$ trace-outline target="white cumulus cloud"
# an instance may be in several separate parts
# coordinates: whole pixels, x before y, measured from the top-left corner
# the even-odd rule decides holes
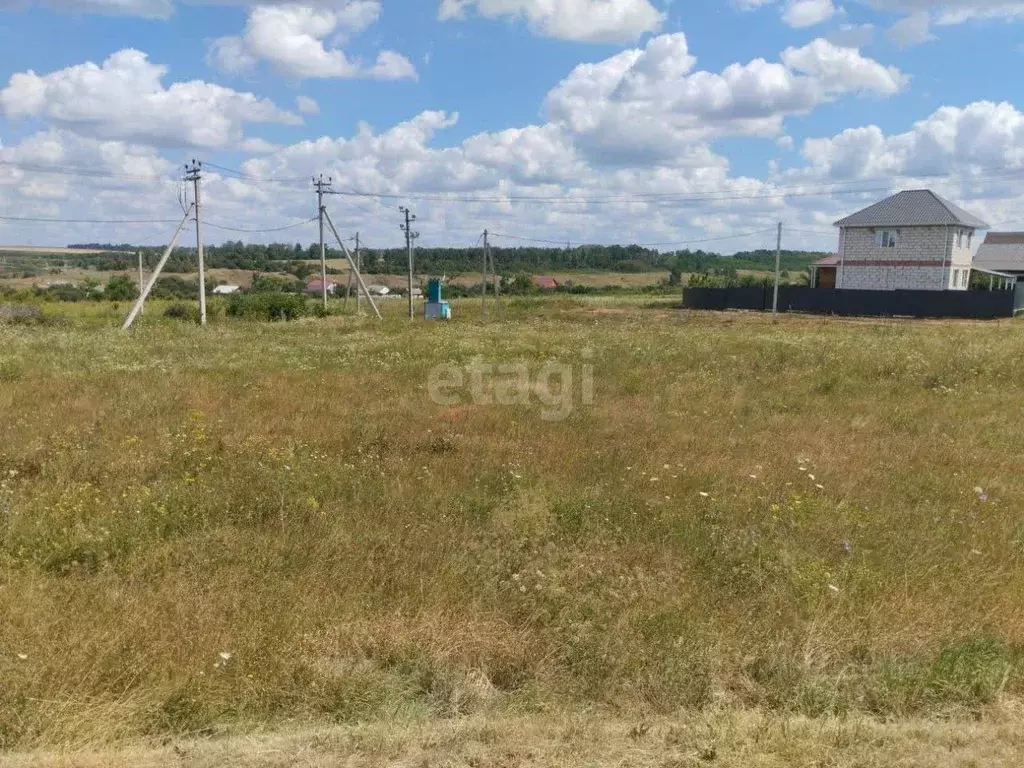
[[[842,48],[820,38],[801,48],[790,48],[782,53],[780,63],[757,59],[746,64],[731,64],[720,73],[693,70],[695,59],[690,54],[684,33],[655,37],[642,49],[629,49],[599,63],[579,65],[549,93],[544,107],[548,118],[576,135],[578,143],[594,155],[613,162],[671,162],[690,143],[716,136],[735,135],[778,136],[785,116],[804,113],[846,94],[891,96],[906,86],[907,78],[895,68],[884,66],[850,48]]]
[[[150,62],[145,53],[132,49],[124,49],[113,54],[100,65],[88,62],[43,75],[30,71],[14,74],[0,93],[0,109],[9,120],[42,117],[82,135],[149,143],[158,146],[224,147],[240,140],[246,123],[302,124],[301,118],[263,98],[200,80],[178,82],[164,88],[162,81],[168,68]]]
[[[931,30],[931,16],[926,12],[918,12],[904,18],[895,23],[887,30],[886,34],[889,39],[901,47],[908,47],[936,39]]]
[[[783,12],[783,21],[788,25],[795,28],[805,28],[820,24],[832,18],[837,11],[831,0],[789,0]]]
[[[926,118],[915,123],[910,131],[886,136],[876,125],[848,129],[831,138],[812,139],[804,142],[803,153],[817,173],[833,178],[855,179],[897,174],[928,175],[967,171],[973,168],[982,176],[992,176],[992,170],[1024,168],[1024,114],[1008,102],[978,101],[963,107],[942,107]]]
[[[439,18],[443,20],[463,18],[471,8],[485,18],[511,17],[525,19],[532,30],[544,36],[584,42],[628,42],[636,40],[645,33],[659,31],[666,16],[647,0],[441,0]]]
[[[237,73],[253,69],[259,61],[265,61],[283,74],[296,79],[319,78],[365,78],[385,80],[416,78],[416,70],[410,61],[399,53],[387,50],[379,52],[374,63],[368,64],[349,58],[342,49],[325,45],[325,39],[342,40],[365,29],[376,20],[381,5],[376,0],[351,0],[339,9],[328,9],[302,5],[276,5],[255,7],[250,12],[242,35],[218,38],[210,45],[207,62],[225,72]]]
[[[310,97],[302,95],[296,96],[296,106],[298,111],[303,114],[309,114],[314,115],[319,113],[320,109],[319,105],[316,100]]]

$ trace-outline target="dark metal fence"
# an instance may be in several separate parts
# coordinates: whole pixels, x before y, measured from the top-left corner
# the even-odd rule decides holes
[[[1014,291],[926,291],[904,290],[889,291],[828,289],[790,286],[779,287],[778,311],[857,316],[940,318],[967,318],[988,319],[1014,316],[1017,312],[1024,311],[1024,285],[1019,284]],[[739,309],[761,311],[772,311],[772,288],[698,288],[684,288],[682,305],[686,308],[712,310]]]

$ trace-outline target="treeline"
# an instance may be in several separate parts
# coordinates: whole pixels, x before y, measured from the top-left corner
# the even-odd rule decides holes
[[[113,252],[124,251],[136,252],[138,247],[128,243],[115,244],[107,243],[87,243],[83,244],[69,244],[66,248],[73,249],[100,250]]]
[[[554,271],[587,271],[640,272],[675,270],[686,272],[703,272],[718,268],[731,268],[739,270],[774,270],[775,251],[766,250],[747,251],[728,256],[701,250],[659,251],[635,245],[584,245],[570,248],[546,247],[493,247],[492,252],[499,270],[506,273],[537,274]],[[309,263],[319,259],[318,245],[246,244],[238,241],[205,247],[204,256],[207,267],[263,272],[288,272],[301,279],[312,273],[316,267]],[[430,274],[457,274],[481,270],[482,251],[479,247],[459,248],[418,248],[416,252],[417,272]],[[370,274],[403,274],[407,269],[407,252],[401,248],[363,251],[364,271]],[[134,248],[131,253],[73,254],[64,257],[64,261],[79,267],[113,271],[133,268],[135,264]],[[170,273],[188,273],[197,271],[196,249],[180,248],[172,254],[164,270]],[[829,254],[787,250],[782,252],[782,269],[804,270],[815,260]],[[145,263],[150,267],[158,261],[162,248],[142,248]],[[342,259],[344,254],[337,249],[328,249],[328,259]]]

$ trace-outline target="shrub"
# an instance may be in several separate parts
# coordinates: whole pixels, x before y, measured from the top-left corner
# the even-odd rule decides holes
[[[135,300],[138,296],[138,288],[127,276],[121,275],[116,275],[109,280],[104,291],[104,297],[112,301],[124,301]]]
[[[34,325],[43,324],[45,320],[42,310],[37,306],[29,304],[2,304],[0,307],[0,323],[4,323],[14,325]]]
[[[167,307],[163,315],[168,318],[192,322],[199,322],[199,312],[197,307],[179,303],[175,303]]]
[[[294,320],[310,313],[305,297],[296,294],[276,293],[236,294],[232,295],[226,311],[229,316],[253,320],[273,321],[280,320]]]

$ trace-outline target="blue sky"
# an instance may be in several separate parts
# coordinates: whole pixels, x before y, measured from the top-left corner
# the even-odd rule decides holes
[[[885,190],[929,185],[998,224],[1024,218],[1012,171],[1024,168],[1024,84],[1014,75],[1024,67],[1024,3],[1001,0],[851,0],[743,0],[683,3],[648,0],[329,0],[279,3],[184,3],[171,0],[58,0],[42,4],[0,1],[0,217],[0,241],[8,243],[166,239],[167,224],[117,224],[114,220],[173,219],[178,208],[175,180],[181,161],[194,157],[241,173],[210,169],[204,187],[211,219],[246,230],[274,229],[312,216],[309,188],[298,181],[317,171],[334,176],[340,189],[394,197],[336,197],[339,227],[361,230],[385,246],[398,238],[393,210],[404,200],[420,212],[425,244],[457,244],[483,229],[558,241],[687,243],[701,240],[723,252],[765,245],[774,220],[785,221],[794,247],[833,248],[830,221],[881,196]],[[222,235],[253,240],[312,239],[315,233],[300,227],[286,235],[256,231]],[[111,223],[73,224],[20,221],[13,217],[100,220]]]

